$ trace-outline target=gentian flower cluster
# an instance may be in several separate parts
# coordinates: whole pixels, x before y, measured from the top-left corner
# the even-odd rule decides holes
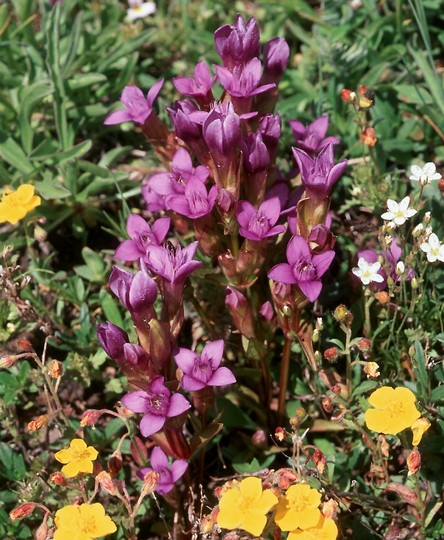
[[[140,215],[132,214],[127,221],[128,238],[115,251],[116,260],[139,263],[136,273],[116,267],[110,277],[110,288],[132,315],[138,342],[130,343],[127,333],[110,322],[99,326],[98,335],[103,348],[116,361],[127,376],[132,389],[121,401],[130,411],[143,414],[140,427],[143,436],[152,438],[167,456],[186,461],[191,451],[182,428],[192,403],[198,413],[205,416],[214,402],[215,392],[237,380],[228,366],[221,365],[224,349],[224,340],[208,341],[200,352],[179,347],[184,318],[184,292],[189,278],[202,267],[202,253],[216,268],[226,287],[225,305],[237,330],[248,340],[256,340],[280,326],[288,338],[299,337],[311,364],[315,364],[310,336],[311,328],[302,318],[302,309],[319,298],[322,288],[322,279],[333,261],[335,237],[330,230],[329,208],[332,190],[347,165],[346,161],[335,163],[333,147],[340,142],[327,134],[329,120],[325,114],[306,127],[295,119],[291,125],[297,142],[293,151],[300,187],[293,187],[276,165],[282,121],[273,111],[278,95],[278,84],[285,70],[290,52],[284,38],[273,38],[261,47],[259,30],[254,17],[247,22],[238,14],[233,25],[225,25],[214,33],[214,42],[222,63],[213,70],[202,60],[196,65],[193,73],[173,79],[173,84],[181,97],[168,108],[171,127],[163,123],[155,111],[155,102],[164,82],[160,79],[147,93],[134,86],[124,88],[120,99],[124,108],[110,113],[105,122],[110,125],[131,121],[138,125],[166,168],[147,178],[141,189],[150,220],[146,222]],[[152,467],[162,478],[157,491],[167,493],[179,476],[169,467],[165,458],[153,450]],[[196,239],[186,244],[167,239],[171,225],[178,237]]]

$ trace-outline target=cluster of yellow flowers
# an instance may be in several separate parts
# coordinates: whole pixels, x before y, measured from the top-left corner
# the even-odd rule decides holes
[[[98,503],[91,504],[85,503],[80,505],[69,505],[62,508],[56,512],[54,520],[56,528],[54,536],[54,540],[71,540],[74,538],[81,540],[91,540],[105,536],[113,533],[118,529],[110,517],[105,514],[105,510],[102,504]],[[87,446],[85,442],[81,439],[73,439],[70,443],[69,448],[61,450],[55,454],[56,460],[63,464],[62,472],[68,479],[76,476],[80,473],[93,473],[93,462],[98,458],[98,453],[96,449],[91,446]]]
[[[28,213],[41,204],[41,200],[39,196],[34,195],[34,187],[29,184],[23,184],[15,192],[10,189],[6,189],[3,194],[0,203],[0,223],[7,222],[14,225],[20,220],[25,217]]]
[[[368,401],[375,408],[368,409],[365,413],[365,421],[367,426],[370,430],[385,434],[395,435],[408,428],[412,429],[413,435],[412,446],[418,446],[424,433],[431,426],[427,419],[422,417],[415,404],[416,398],[413,392],[407,388],[401,387],[393,388],[385,386],[378,389],[371,394]]]
[[[240,482],[235,481],[223,493],[219,503],[219,512],[217,516],[217,522],[220,527],[230,530],[237,529],[242,529],[256,536],[261,536],[267,522],[266,514],[274,508],[274,522],[284,532],[289,531],[288,540],[335,540],[339,532],[333,519],[324,516],[319,509],[321,501],[321,494],[307,484],[298,484],[290,486],[284,494],[277,496],[271,488],[263,490],[262,481],[257,477],[248,477]]]

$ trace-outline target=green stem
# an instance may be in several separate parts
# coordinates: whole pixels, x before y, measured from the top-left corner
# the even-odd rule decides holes
[[[280,381],[278,401],[278,424],[281,425],[284,421],[285,415],[286,395],[286,391],[288,383],[289,367],[290,363],[291,341],[288,337],[285,337],[284,346],[282,356],[281,368],[280,373]]]

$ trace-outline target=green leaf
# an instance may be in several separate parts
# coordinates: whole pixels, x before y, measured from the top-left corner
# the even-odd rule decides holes
[[[30,124],[31,115],[34,108],[42,99],[53,92],[53,87],[52,82],[48,79],[44,79],[27,86],[20,94],[20,108],[18,116],[18,121],[20,128],[20,132],[24,151],[28,154],[32,151],[33,130]]]
[[[362,394],[377,387],[379,382],[371,380],[366,380],[368,381],[364,381],[354,389],[352,395],[355,396]]]
[[[73,91],[81,89],[96,84],[107,81],[108,79],[105,74],[99,73],[87,73],[85,74],[77,74],[71,79],[67,82],[67,86],[69,90]]]
[[[104,313],[107,320],[123,329],[124,323],[122,317],[114,297],[112,297],[106,290],[102,289],[99,294],[100,302]]]
[[[27,158],[23,150],[11,137],[4,133],[0,132],[0,157],[15,168],[22,173],[27,175],[33,172],[34,168]]]
[[[430,395],[430,401],[433,403],[439,402],[444,400],[444,384],[433,389]]]
[[[0,475],[9,480],[18,481],[23,480],[26,475],[26,465],[23,456],[19,453],[11,448],[8,444],[1,442],[0,445]]]
[[[407,103],[420,105],[433,104],[433,99],[430,93],[426,89],[419,86],[415,86],[406,84],[400,84],[395,86],[399,99]]]
[[[421,397],[428,401],[429,391],[429,382],[426,363],[426,358],[424,350],[421,344],[417,339],[414,343],[415,353],[413,359],[413,369],[417,378],[419,382]]]
[[[71,195],[70,191],[63,185],[56,178],[46,177],[43,181],[35,182],[35,186],[36,190],[41,197],[46,200],[50,200],[59,199],[65,198]]]
[[[92,140],[87,140],[74,146],[64,151],[53,156],[53,159],[56,164],[60,164],[74,159],[79,158],[85,154],[91,149],[92,145]]]
[[[251,473],[255,473],[267,468],[272,464],[275,459],[276,455],[270,455],[265,458],[262,462],[259,462],[257,458],[253,458],[250,462],[240,462],[236,463],[233,459],[232,465],[236,472],[240,474]]]

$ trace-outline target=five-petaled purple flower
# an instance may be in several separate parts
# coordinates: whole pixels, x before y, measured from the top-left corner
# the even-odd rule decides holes
[[[216,340],[207,344],[202,351],[200,356],[194,352],[188,349],[182,348],[177,349],[173,354],[176,363],[183,373],[181,381],[182,388],[187,391],[197,391],[207,386],[223,386],[235,383],[236,380],[232,372],[227,367],[219,367],[223,356],[224,340]]]
[[[151,227],[142,217],[136,214],[131,214],[128,218],[126,228],[131,240],[124,240],[117,248],[114,255],[115,257],[125,261],[134,261],[141,258],[145,259],[147,247],[151,245],[161,245],[167,235],[170,225],[170,218],[166,217],[157,219]]]
[[[297,148],[293,148],[293,153],[300,170],[302,182],[307,191],[321,195],[325,195],[329,193],[334,183],[339,179],[347,165],[347,160],[344,160],[334,165],[333,146],[331,143],[326,145],[316,157],[312,158],[303,150]]]
[[[279,200],[276,196],[264,201],[257,209],[247,201],[240,201],[238,206],[237,215],[237,220],[240,226],[239,233],[246,238],[254,241],[258,241],[281,233],[285,231],[285,226],[281,225],[275,225],[280,215],[281,208]]]
[[[144,413],[140,425],[140,430],[143,436],[148,437],[156,433],[162,429],[167,419],[173,417],[180,415],[191,407],[191,405],[184,396],[178,393],[172,394],[164,384],[164,377],[159,376],[153,378],[149,386],[146,390],[140,390],[132,392],[123,396],[122,399],[123,404],[130,410],[137,413]]]
[[[186,184],[184,193],[180,194],[174,194],[166,197],[166,205],[167,209],[172,210],[191,219],[196,219],[204,216],[210,213],[214,206],[218,193],[217,185],[213,185],[208,192],[204,183],[192,176]]]
[[[334,145],[339,144],[339,140],[333,136],[325,137],[328,128],[329,120],[328,115],[323,115],[315,120],[306,127],[300,122],[295,120],[290,120],[290,125],[295,139],[299,148],[310,154],[314,154],[320,151],[328,144]]]
[[[170,463],[166,455],[160,447],[155,447],[152,451],[150,458],[151,468],[147,467],[143,468],[137,472],[137,476],[143,480],[146,474],[153,471],[159,474],[158,484],[155,491],[161,495],[164,495],[168,493],[174,488],[174,484],[183,476],[188,466],[188,462],[182,459],[178,459]]]
[[[124,105],[125,109],[112,112],[106,117],[104,124],[107,125],[112,125],[132,121],[139,124],[144,124],[146,120],[151,114],[153,110],[153,104],[162,87],[164,81],[161,79],[152,86],[145,99],[143,92],[137,86],[126,86],[123,90],[121,96],[121,103]]]
[[[211,97],[211,89],[216,79],[216,76],[212,76],[204,60],[201,60],[196,66],[194,72],[194,76],[190,78],[186,77],[177,77],[173,78],[173,84],[178,91],[184,95],[194,97],[197,101],[202,100],[209,100]]]
[[[286,252],[288,263],[282,263],[274,266],[268,273],[268,277],[278,282],[289,284],[296,284],[311,302],[315,301],[320,294],[322,288],[321,277],[328,269],[335,255],[334,250],[328,250],[322,253],[312,256],[310,249],[306,241],[300,236],[293,236],[287,246]]]
[[[201,261],[192,260],[198,246],[198,242],[194,242],[183,248],[178,245],[175,249],[171,244],[165,247],[161,246],[151,246],[147,252],[147,265],[152,272],[162,277],[167,281],[171,283],[176,283],[185,280],[187,276],[202,265]]]
[[[258,26],[255,19],[251,18],[246,24],[242,16],[239,13],[236,17],[234,26],[229,25],[225,25],[216,30],[214,34],[214,39],[217,52],[222,59],[225,67],[232,69],[236,66],[244,64],[253,58],[259,56],[260,42],[260,35]]]
[[[277,86],[273,83],[259,86],[262,73],[262,66],[261,61],[257,58],[252,58],[247,64],[235,67],[232,71],[227,68],[216,66],[217,75],[221,84],[230,96],[241,98],[248,98],[266,91]]]

